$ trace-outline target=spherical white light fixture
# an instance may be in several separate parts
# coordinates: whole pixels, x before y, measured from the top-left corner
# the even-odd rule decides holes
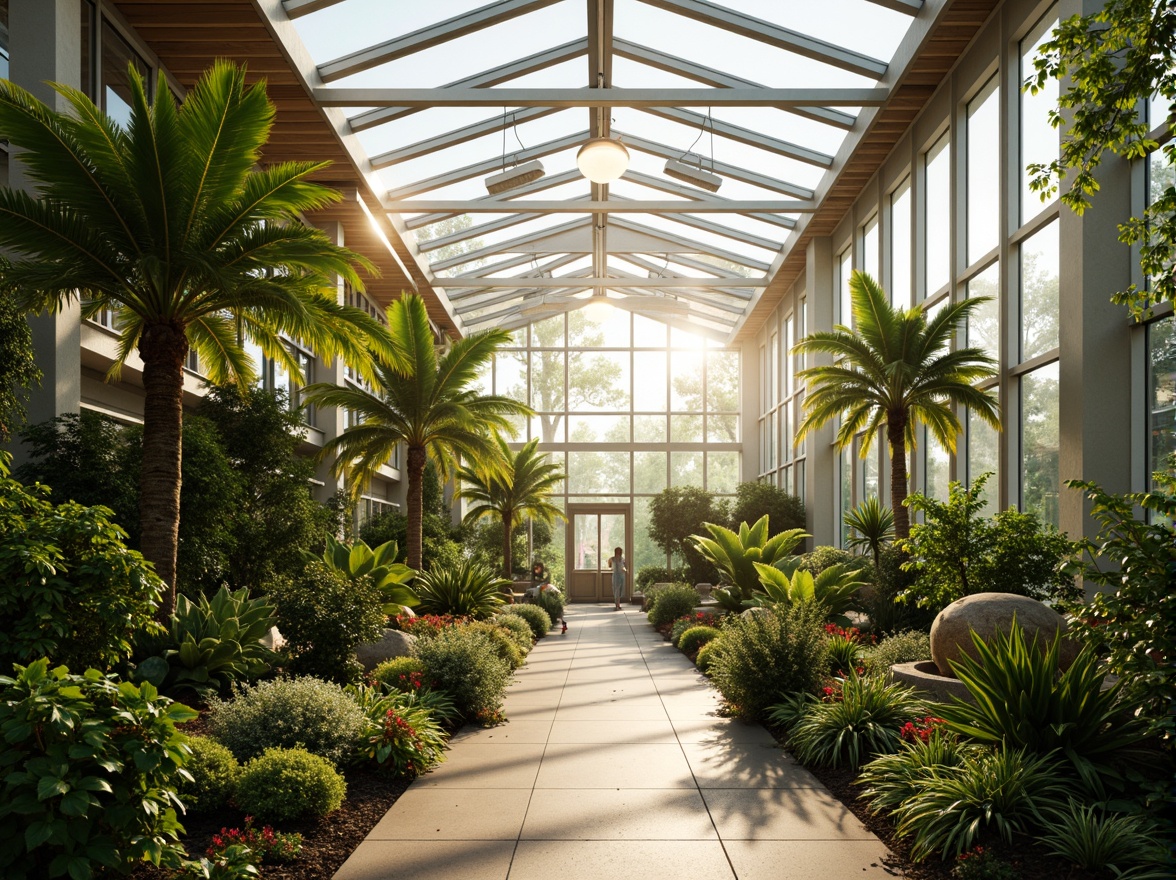
[[[595,294],[588,298],[588,304],[584,307],[584,311],[589,320],[597,324],[602,323],[610,318],[613,307],[605,293],[601,292]]]
[[[577,165],[582,174],[593,183],[602,184],[610,183],[620,178],[628,168],[630,157],[629,153],[620,140],[608,137],[598,137],[590,139],[583,144],[577,154]]]

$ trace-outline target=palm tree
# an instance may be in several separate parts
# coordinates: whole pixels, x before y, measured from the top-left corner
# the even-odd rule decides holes
[[[835,362],[803,369],[797,375],[809,382],[805,402],[806,414],[797,431],[798,438],[840,416],[842,420],[834,443],[841,450],[851,445],[858,434],[862,434],[862,456],[866,456],[880,427],[885,424],[891,453],[891,496],[895,517],[895,537],[901,539],[909,538],[909,516],[905,503],[908,485],[906,449],[914,446],[917,423],[925,424],[942,447],[953,452],[961,426],[953,407],[962,405],[996,429],[1000,428],[997,399],[974,385],[997,374],[995,361],[978,348],[966,347],[951,351],[953,335],[985,298],[970,299],[943,307],[929,322],[922,309],[894,309],[880,286],[867,274],[856,270],[849,279],[856,332],[839,325],[833,331],[812,333],[797,344],[793,352],[831,354]]]
[[[461,467],[458,473],[460,484],[459,497],[475,502],[463,520],[469,524],[485,516],[501,521],[504,529],[503,543],[504,577],[512,578],[512,532],[526,517],[550,524],[557,519],[566,519],[564,512],[547,500],[553,490],[565,476],[559,465],[549,462],[543,454],[538,452],[538,438],[533,439],[513,454],[505,440],[497,436],[494,460]]]
[[[322,454],[335,456],[333,467],[336,473],[347,472],[353,491],[361,489],[390,457],[400,441],[407,445],[407,565],[421,569],[423,476],[427,459],[435,461],[443,478],[453,473],[458,457],[490,461],[496,450],[492,432],[513,433],[509,416],[532,414],[528,406],[506,397],[479,395],[473,386],[480,369],[489,362],[498,347],[510,340],[509,334],[500,330],[485,331],[454,342],[439,358],[424,302],[418,295],[406,295],[392,303],[387,312],[389,331],[408,356],[408,365],[402,369],[376,362],[376,393],[359,388],[316,385],[305,388],[305,399],[313,405],[340,407],[354,412],[360,422],[326,444]]]
[[[56,310],[80,296],[85,318],[107,308],[118,312],[119,351],[109,375],[115,379],[134,351],[141,357],[145,394],[140,513],[142,552],[170,588],[160,612],[169,613],[174,600],[180,490],[183,366],[191,347],[212,383],[252,383],[256,372],[242,344],[247,337],[298,376],[298,369],[281,336],[300,340],[325,357],[340,355],[362,367],[372,347],[391,360],[400,357],[390,337],[364,312],[337,304],[334,289],[337,276],[358,285],[355,263],[370,264],[298,221],[298,215],[338,200],[340,194],[307,180],[328,163],[293,162],[257,167],[276,114],[261,82],[247,88],[243,69],[222,60],[205,73],[180,106],[165,87],[149,105],[143,79],[130,70],[132,117],[125,128],[109,119],[78,89],[55,85],[73,112],[56,113],[17,85],[0,80],[0,136],[20,148],[19,157],[37,193],[0,188],[0,245],[11,258],[0,263],[0,281],[17,290],[17,304],[28,311]]]

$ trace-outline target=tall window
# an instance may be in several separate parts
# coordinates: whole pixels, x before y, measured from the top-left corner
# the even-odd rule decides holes
[[[104,20],[101,27],[102,42],[101,73],[103,108],[107,116],[124,126],[129,123],[131,112],[131,98],[128,66],[133,65],[135,70],[144,78],[148,77],[149,69],[146,63],[109,22]]]
[[[951,217],[950,168],[951,159],[949,137],[945,134],[926,152],[924,159],[924,254],[925,286],[923,297],[928,298],[948,284],[951,275],[950,248],[952,222]]]
[[[889,294],[892,305],[909,308],[911,304],[911,198],[909,180],[904,182],[890,195],[890,285]]]
[[[880,232],[877,215],[869,220],[863,228],[862,241],[862,269],[877,281],[880,281]]]
[[[998,245],[1000,232],[999,198],[1000,188],[1000,146],[999,93],[997,77],[993,76],[967,105],[967,264],[971,265]]]
[[[838,322],[848,327],[853,326],[852,313],[852,301],[849,284],[853,269],[852,248],[848,248],[838,257],[839,308],[839,312],[837,318]]]
[[[1152,323],[1147,328],[1148,372],[1147,382],[1148,400],[1148,473],[1165,470],[1172,455],[1176,454],[1176,316],[1170,316]]]
[[[1059,82],[1051,77],[1037,94],[1022,92],[1020,100],[1020,156],[1019,169],[1021,181],[1020,220],[1023,225],[1036,216],[1056,199],[1056,194],[1044,203],[1039,194],[1029,189],[1029,182],[1032,176],[1027,169],[1030,164],[1045,165],[1057,158],[1059,151],[1059,132],[1049,124],[1049,111],[1057,107]],[[1034,59],[1058,23],[1055,11],[1051,11],[1020,43],[1020,81],[1023,82],[1034,73]]]

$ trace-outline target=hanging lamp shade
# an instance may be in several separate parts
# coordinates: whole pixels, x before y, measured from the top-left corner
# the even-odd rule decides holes
[[[606,137],[590,138],[583,144],[577,154],[577,165],[582,174],[593,183],[604,184],[612,182],[620,178],[628,168],[630,157],[628,150],[618,139]]]

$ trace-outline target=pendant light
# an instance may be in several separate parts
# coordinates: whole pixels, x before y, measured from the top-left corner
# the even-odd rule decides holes
[[[630,160],[629,152],[620,139],[607,136],[592,137],[582,145],[577,154],[576,163],[581,173],[594,184],[608,184],[620,178],[628,168]],[[598,131],[604,131],[604,108],[598,108]],[[604,73],[598,73],[598,88],[604,88]]]
[[[510,168],[506,169],[506,134],[508,126],[506,108],[504,108],[503,127],[502,171],[486,178],[484,182],[489,194],[494,195],[511,190],[538,179],[545,175],[545,170],[541,162],[534,160],[521,164],[517,164]],[[513,114],[511,114],[512,125],[516,139],[521,149],[525,150],[517,131],[517,124],[513,124]]]
[[[666,175],[711,192],[717,192],[724,180],[714,173],[714,128],[710,108],[708,108],[708,113],[696,139],[684,153],[676,159],[668,160],[663,171]],[[699,153],[697,166],[687,161],[695,146],[705,132],[708,123],[710,127],[710,142],[711,146],[710,171],[704,170],[702,157]]]

